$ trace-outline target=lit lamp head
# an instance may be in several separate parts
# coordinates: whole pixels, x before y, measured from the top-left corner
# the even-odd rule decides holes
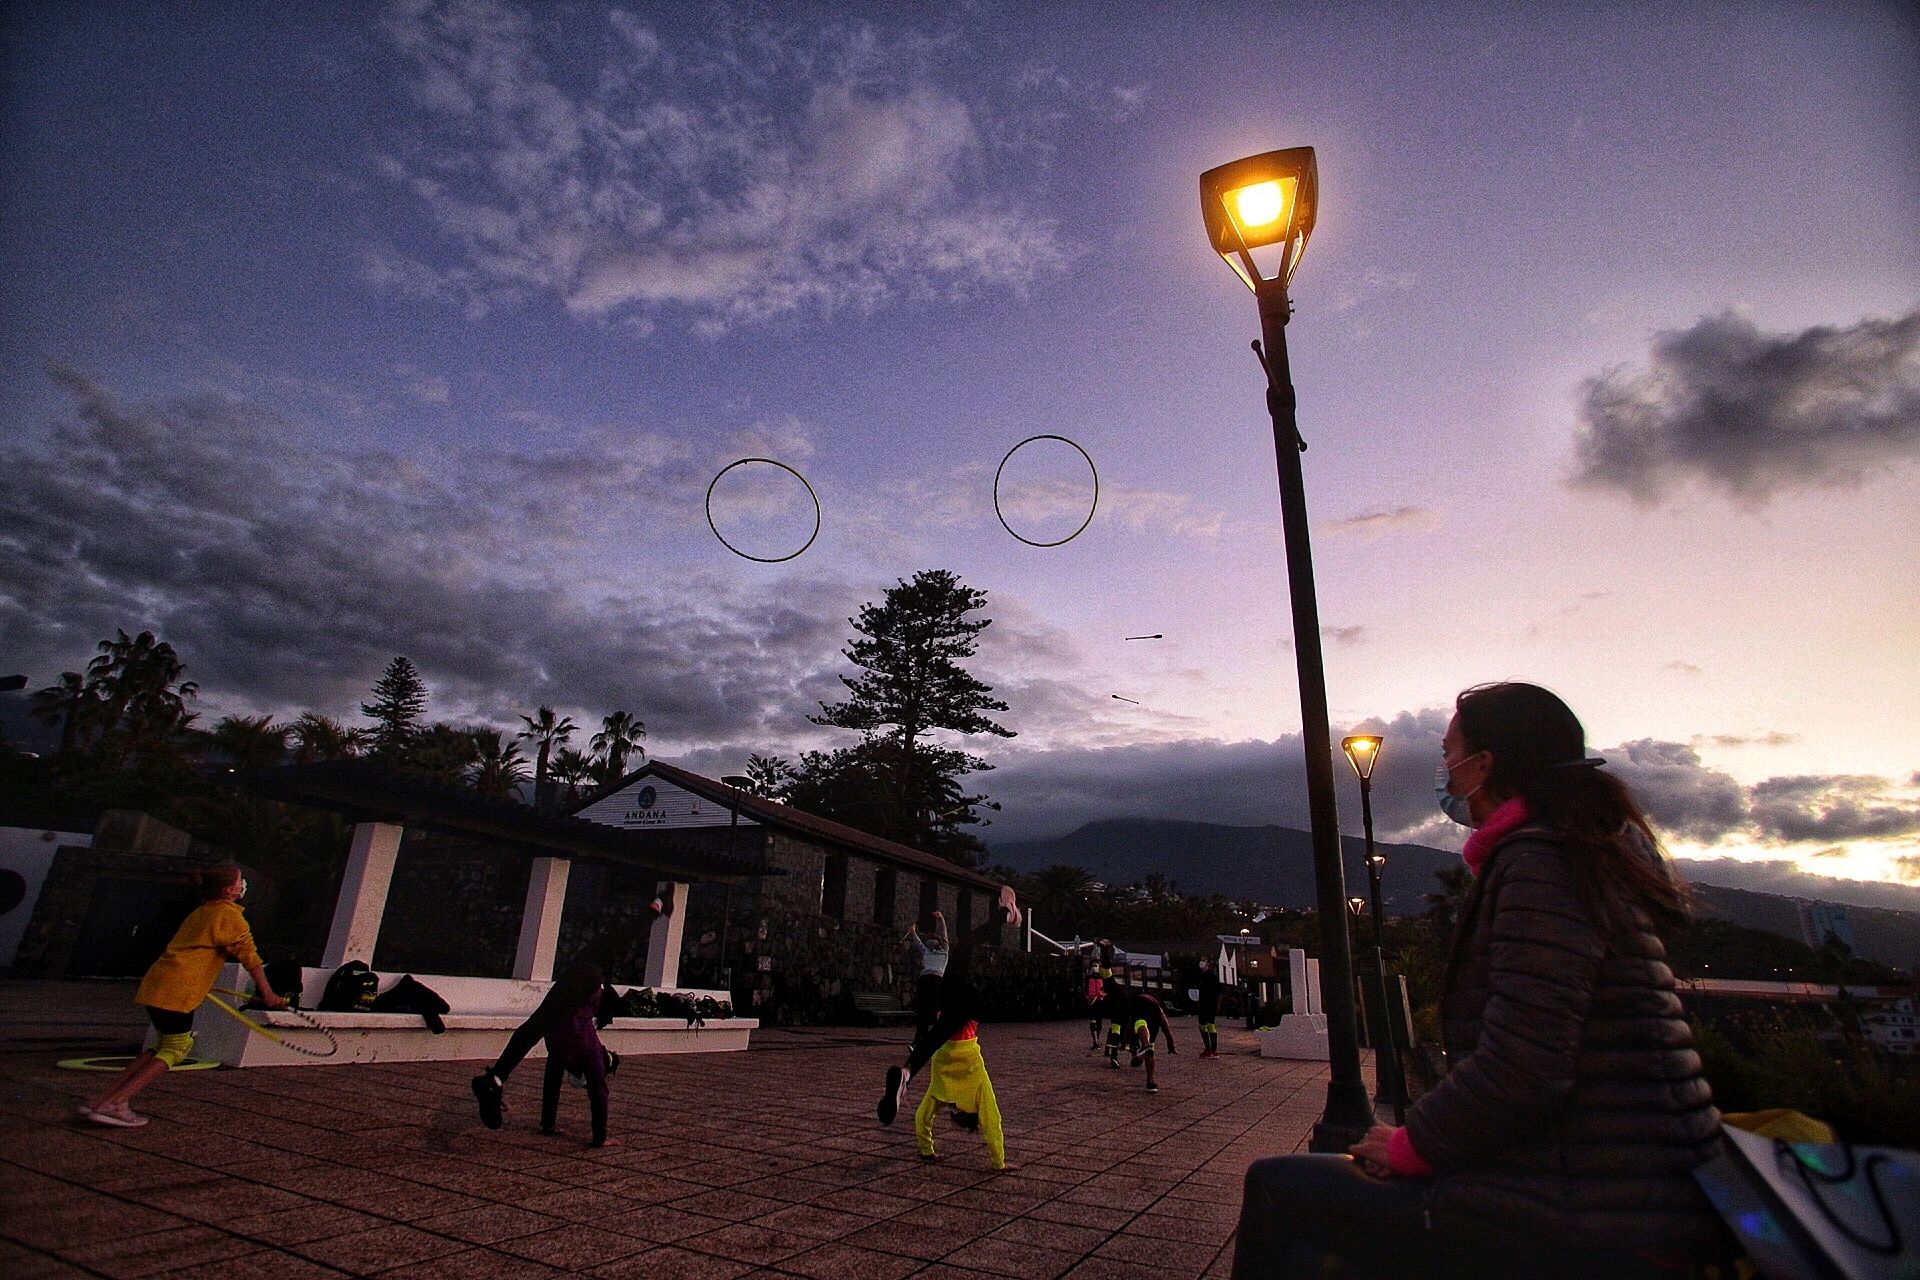
[[[1203,216],[1212,246],[1256,293],[1263,284],[1277,283],[1283,290],[1292,280],[1314,225],[1317,205],[1317,171],[1313,147],[1297,147],[1250,156],[1206,171],[1200,178]]]
[[[1353,896],[1346,900],[1352,914],[1356,916],[1363,915],[1367,905],[1365,897]]]
[[[1364,781],[1370,779],[1379,755],[1383,740],[1380,735],[1353,735],[1342,738],[1341,746],[1357,775]]]

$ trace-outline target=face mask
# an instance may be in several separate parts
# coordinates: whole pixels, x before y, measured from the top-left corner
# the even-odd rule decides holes
[[[245,897],[248,891],[248,882],[243,876],[238,883],[238,892],[235,897],[236,901]]]
[[[1463,826],[1474,827],[1478,825],[1472,818],[1470,805],[1471,795],[1456,795],[1450,791],[1451,768],[1443,762],[1436,768],[1435,791],[1438,806],[1449,819]],[[1455,763],[1454,768],[1465,761]]]

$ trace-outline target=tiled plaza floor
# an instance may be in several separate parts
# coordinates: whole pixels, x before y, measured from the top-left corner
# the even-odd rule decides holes
[[[102,1077],[56,1069],[59,1057],[127,1052],[141,1025],[129,984],[0,982],[0,1274],[16,1280],[55,1276],[333,1277],[816,1277],[828,1280],[1018,1277],[1194,1277],[1227,1275],[1242,1172],[1254,1157],[1301,1150],[1325,1100],[1326,1066],[1258,1059],[1249,1033],[1223,1029],[1223,1058],[1202,1061],[1192,1020],[1176,1023],[1182,1053],[1160,1058],[1160,1093],[1147,1095],[1142,1070],[1112,1070],[1088,1052],[1086,1023],[987,1025],[982,1046],[1007,1123],[1010,1172],[992,1174],[978,1136],[940,1122],[938,1163],[918,1160],[909,1113],[884,1128],[872,1116],[882,1072],[903,1053],[905,1030],[816,1029],[756,1032],[749,1053],[626,1058],[613,1086],[612,1147],[587,1149],[585,1095],[569,1089],[561,1104],[562,1137],[537,1132],[539,1063],[523,1068],[509,1084],[507,1126],[490,1132],[478,1123],[467,1084],[475,1063],[357,1065],[184,1072],[161,1080],[135,1103],[153,1123],[130,1131],[70,1122],[73,1103]]]

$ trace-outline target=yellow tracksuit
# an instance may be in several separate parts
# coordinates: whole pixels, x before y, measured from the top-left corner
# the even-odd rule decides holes
[[[934,1155],[933,1119],[940,1103],[947,1103],[978,1114],[991,1165],[997,1170],[1006,1166],[1002,1120],[977,1039],[950,1040],[935,1051],[929,1063],[927,1090],[915,1114],[915,1133],[921,1155]]]

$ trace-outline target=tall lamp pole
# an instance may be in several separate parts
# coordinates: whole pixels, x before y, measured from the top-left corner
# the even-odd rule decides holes
[[[1323,659],[1300,453],[1305,447],[1296,427],[1296,406],[1285,337],[1291,307],[1287,289],[1313,227],[1317,204],[1317,170],[1313,148],[1299,147],[1247,157],[1206,171],[1200,178],[1203,218],[1213,247],[1255,293],[1263,340],[1255,346],[1267,375],[1267,399],[1275,445],[1289,581],[1321,943],[1322,996],[1329,1040],[1329,1083],[1325,1110],[1309,1141],[1310,1151],[1342,1152],[1364,1135],[1374,1119],[1361,1076],[1338,824]]]

